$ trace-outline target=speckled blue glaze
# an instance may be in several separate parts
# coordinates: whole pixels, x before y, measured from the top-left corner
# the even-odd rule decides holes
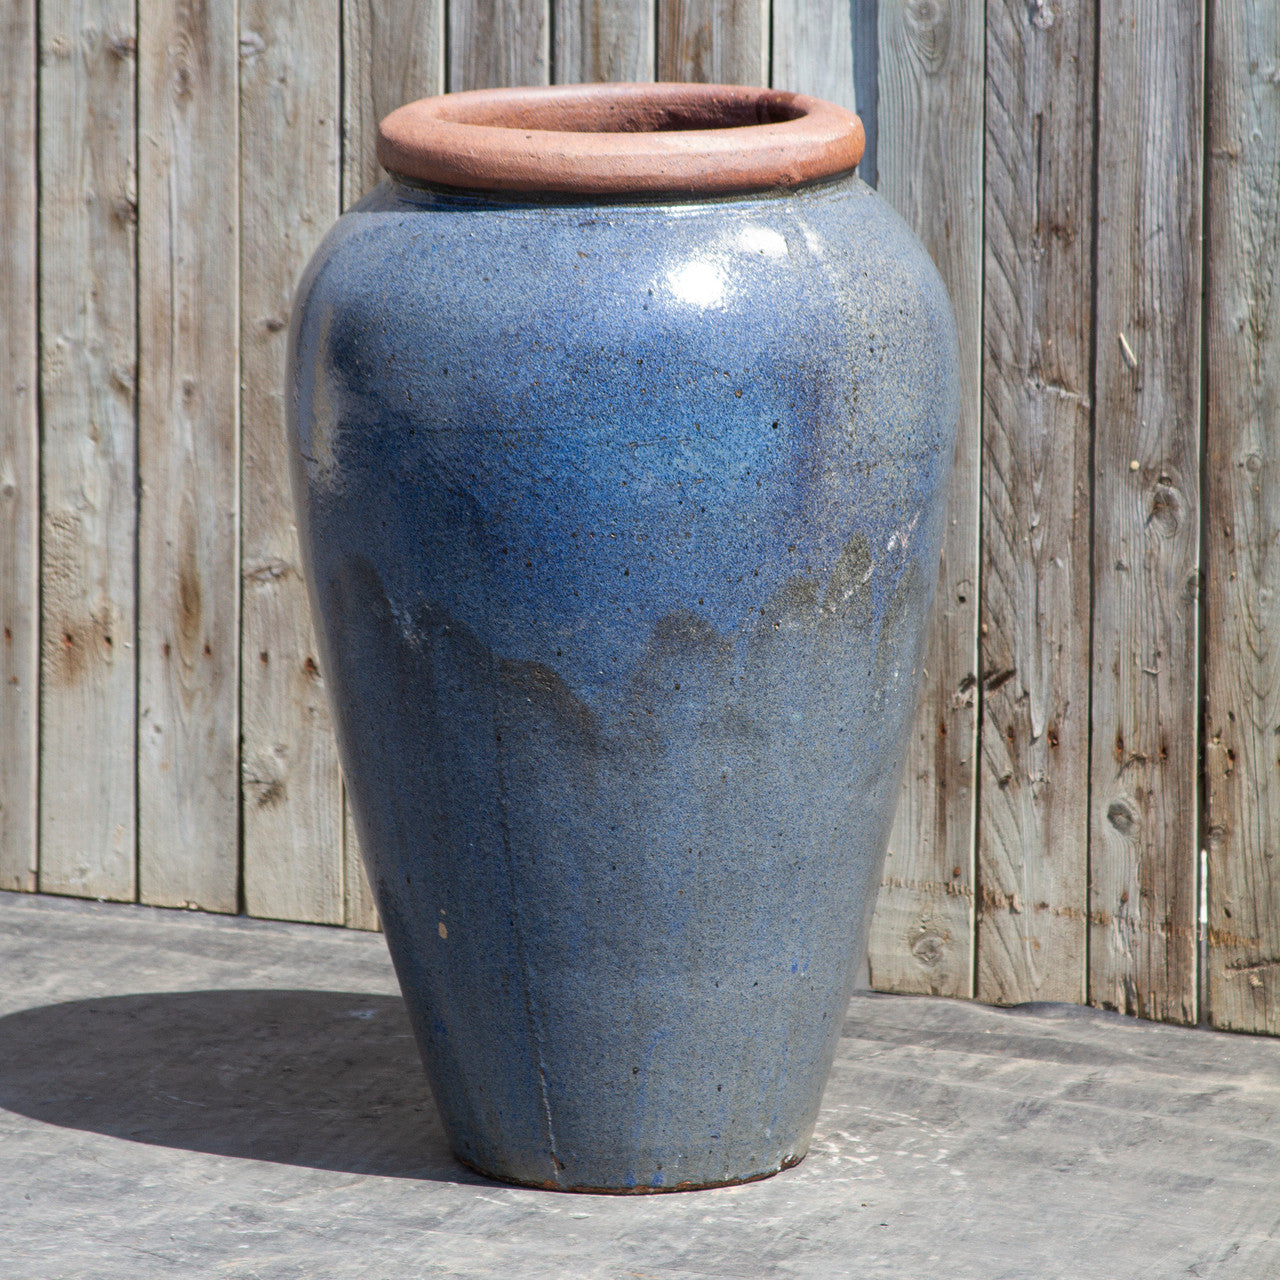
[[[811,1133],[879,880],[937,562],[958,403],[955,322],[938,273],[901,220],[859,180],[847,177],[788,193],[668,203],[539,203],[431,191],[388,180],[337,223],[305,272],[293,317],[288,401],[299,527],[344,769],[380,913],[442,1119],[459,1158],[499,1178],[566,1189],[663,1190],[761,1177],[802,1158]]]

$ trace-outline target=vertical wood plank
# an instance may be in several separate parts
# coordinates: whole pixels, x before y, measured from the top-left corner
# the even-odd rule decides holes
[[[1209,916],[1207,989],[1210,1020],[1218,1027],[1280,1034],[1280,870],[1274,863],[1280,832],[1280,412],[1280,49],[1280,11],[1274,5],[1216,4],[1212,7],[1207,250],[1207,425],[1206,508],[1206,740]]]
[[[1103,8],[1098,53],[1098,127],[1096,392],[1090,998],[1096,1004],[1159,1019],[1196,1020],[1197,744],[1201,283],[1200,260],[1203,92],[1201,5],[1168,5],[1152,0],[1121,0]]]
[[[40,6],[40,275],[42,442],[40,888],[47,892],[130,900],[136,895],[135,746],[135,484],[136,266],[135,37],[133,0],[43,0]]]
[[[654,79],[656,0],[553,0],[555,41],[554,54],[554,80],[559,83],[650,81]]]
[[[658,14],[658,76],[659,80],[754,85],[769,84],[769,0],[662,0]]]
[[[550,18],[548,0],[454,0],[448,6],[448,89],[455,91],[490,87],[547,84],[550,76]]]
[[[863,156],[857,168],[863,181],[874,187],[878,185],[878,140],[879,52],[878,48],[879,0],[850,0],[853,73],[858,113],[863,124],[865,139]]]
[[[379,120],[403,103],[444,91],[444,0],[412,0],[345,0],[343,8],[344,34],[344,113],[342,159],[342,204],[347,208],[384,176],[376,161],[376,131]],[[378,926],[376,909],[360,853],[354,824],[344,792],[342,838],[344,922],[350,927],[375,930]]]
[[[358,835],[345,788],[343,794],[343,818],[342,845],[343,867],[343,922],[346,927],[370,931],[379,931],[380,923],[371,885],[361,857]]]
[[[961,404],[954,472],[938,587],[921,693],[885,875],[872,927],[869,960],[872,986],[899,991],[968,996],[972,991],[973,948],[975,724],[983,220],[982,185],[984,62],[982,6],[941,0],[928,4],[884,0],[879,13],[879,189],[919,234],[945,280],[957,315],[961,357]]]
[[[0,473],[0,723],[4,728],[0,748],[0,889],[31,891],[36,888],[39,622],[39,480],[37,358],[36,6],[10,3],[0,21],[0,81],[5,87],[6,139],[0,162],[0,225],[4,227],[5,251],[0,257]]]
[[[242,703],[243,883],[246,908],[251,915],[338,924],[344,920],[341,782],[301,565],[290,495],[284,424],[285,341],[294,285],[315,248],[340,211],[340,15],[312,5],[294,11],[266,0],[242,0],[240,107],[242,447]]]
[[[141,897],[147,902],[233,912],[238,906],[238,556],[237,337],[237,40],[234,5],[187,0],[140,0],[139,172],[140,337],[139,463],[141,479],[139,542],[139,825]]]
[[[987,0],[987,57],[983,394],[983,519],[980,690],[982,702],[978,831],[977,996],[999,1004],[1041,999],[1082,1003],[1086,992],[1088,833],[1092,205],[1095,9],[1091,0],[1066,0],[1042,10],[1029,9],[1024,0]]]
[[[771,83],[773,87],[810,94],[858,111],[864,128],[865,147],[857,172],[869,185],[876,185],[878,138],[878,79],[877,20],[878,0],[772,0]]]
[[[850,0],[772,0],[772,48],[771,83],[776,88],[809,94],[856,110]]]
[[[379,120],[404,103],[444,92],[444,0],[343,0],[343,75],[342,205],[346,209],[384,177],[376,159],[376,133]]]

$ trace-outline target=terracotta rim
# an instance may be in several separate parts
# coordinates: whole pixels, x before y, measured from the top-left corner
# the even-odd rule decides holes
[[[861,157],[865,140],[862,125],[855,113],[817,98],[778,90],[738,86],[669,83],[586,85],[479,90],[426,98],[401,107],[380,122],[377,159],[390,173],[427,183],[484,191],[562,193],[569,195],[715,195],[791,187],[852,171]]]

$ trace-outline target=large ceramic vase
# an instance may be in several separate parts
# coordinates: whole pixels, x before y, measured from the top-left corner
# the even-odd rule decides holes
[[[391,176],[333,227],[301,281],[292,327],[288,398],[298,523],[344,771],[378,908],[443,1124],[458,1158],[495,1178],[568,1191],[664,1191],[754,1180],[800,1161],[810,1139],[882,870],[936,572],[958,405],[955,320],[938,273],[900,218],[853,174],[863,137],[856,115],[815,99],[765,89],[653,85],[485,91],[414,102],[383,121],[378,154]]]

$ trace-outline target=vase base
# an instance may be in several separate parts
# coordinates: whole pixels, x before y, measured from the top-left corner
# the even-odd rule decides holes
[[[706,1190],[747,1184],[771,1178],[781,1172],[799,1166],[807,1153],[788,1157],[776,1168],[740,1177],[702,1182],[687,1181],[669,1186],[647,1186],[619,1187],[561,1184],[549,1179],[544,1181],[525,1180],[493,1172],[453,1152],[454,1158],[461,1164],[484,1177],[511,1185],[543,1190],[577,1194],[616,1195],[651,1195]]]

